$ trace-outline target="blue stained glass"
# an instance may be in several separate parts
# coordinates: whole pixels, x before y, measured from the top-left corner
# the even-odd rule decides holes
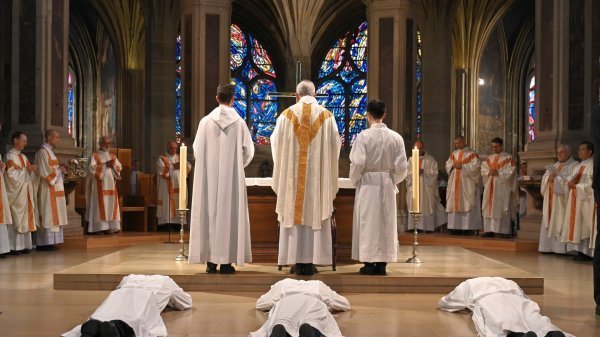
[[[267,99],[271,100],[274,99],[270,97],[269,94],[277,91],[276,86],[273,81],[264,79],[258,79],[252,87],[251,96],[250,94],[251,99],[260,99],[264,100]]]
[[[416,134],[417,138],[421,138],[422,134],[422,75],[423,68],[422,59],[422,44],[421,33],[418,27],[416,32],[417,38],[417,44],[416,67],[416,124]]]
[[[67,105],[68,115],[67,130],[68,134],[72,136],[73,135],[74,107],[74,79],[73,81],[74,76],[70,69],[69,68],[68,75],[67,83],[68,87],[68,107]]]
[[[233,82],[235,86],[235,98],[237,99],[246,98],[246,86],[244,82],[234,77]]]
[[[536,138],[535,125],[535,75],[531,79],[529,86],[529,91],[528,122],[528,126],[529,142],[533,142]]]
[[[245,99],[235,99],[234,102],[234,108],[243,119],[245,119],[246,115],[247,108],[247,104]]]
[[[366,118],[362,119],[356,119],[350,120],[350,133],[359,133],[367,127],[367,122]]]
[[[182,98],[181,100],[182,92],[182,69],[181,65],[182,45],[182,40],[181,35],[178,35],[176,39],[176,47],[175,58],[176,62],[175,77],[175,91],[176,95],[175,108],[175,119],[176,117],[175,126],[175,130],[177,134],[182,134]]]
[[[359,93],[366,94],[367,92],[367,84],[366,79],[361,79],[361,80],[354,82],[351,87],[351,92],[354,93]]]
[[[234,107],[239,114],[248,123],[253,140],[257,144],[269,144],[271,134],[275,125],[278,106],[277,99],[268,94],[278,91],[275,82],[276,74],[270,58],[267,52],[258,40],[248,33],[244,31],[234,23],[231,27],[231,54],[230,67],[235,87],[235,96]]]
[[[343,71],[340,71],[339,75],[346,83],[350,83],[352,80],[358,76],[358,74],[353,70],[351,65],[350,65],[348,61],[342,70]]]
[[[351,120],[366,119],[366,110],[364,109],[354,108],[350,108],[350,118]]]
[[[365,110],[366,109],[367,101],[367,96],[363,94],[359,94],[361,95],[352,95],[352,99],[350,105],[350,107],[358,107],[360,111],[361,110]]]
[[[176,61],[180,61],[181,60],[182,48],[182,42],[181,35],[178,35],[176,39]]]

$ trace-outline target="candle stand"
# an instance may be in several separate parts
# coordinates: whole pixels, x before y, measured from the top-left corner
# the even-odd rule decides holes
[[[418,252],[417,252],[419,244],[418,241],[418,234],[417,227],[419,222],[420,216],[420,212],[414,212],[410,211],[412,212],[410,213],[413,218],[413,225],[414,229],[413,236],[414,239],[413,244],[412,257],[407,260],[406,263],[413,263],[418,264],[422,263],[422,261],[418,256]]]
[[[175,257],[175,261],[187,261],[189,257],[185,255],[184,234],[184,225],[188,209],[186,208],[184,209],[178,209],[179,214],[180,218],[180,239],[179,241],[180,245],[180,249],[177,256]]]

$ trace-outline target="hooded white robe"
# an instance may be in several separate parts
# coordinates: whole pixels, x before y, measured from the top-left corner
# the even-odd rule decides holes
[[[274,305],[284,297],[295,294],[302,294],[311,295],[320,299],[327,307],[331,311],[348,311],[350,308],[350,303],[345,297],[338,294],[323,282],[318,280],[309,280],[309,281],[287,278],[277,282],[271,286],[270,290],[259,298],[256,304],[256,310],[267,311],[271,310]]]
[[[211,262],[217,264],[237,263],[241,265],[252,260],[249,218],[244,168],[251,162],[254,154],[254,146],[247,126],[244,121],[233,108],[221,104],[200,121],[193,146],[194,155],[196,159],[191,209],[189,263]]]

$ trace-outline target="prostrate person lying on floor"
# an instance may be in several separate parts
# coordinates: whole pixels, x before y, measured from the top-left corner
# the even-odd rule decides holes
[[[317,337],[321,336],[328,337],[343,337],[335,320],[329,311],[327,305],[318,298],[310,294],[295,293],[284,297],[275,303],[272,309],[270,310],[268,319],[259,330],[250,333],[249,337]]]
[[[444,311],[455,312],[466,309],[471,310],[473,314],[472,318],[479,337],[518,337],[522,336],[529,337],[575,337],[567,333],[561,332],[559,328],[552,324],[549,318],[541,315],[539,307],[535,302],[529,299],[515,282],[499,277],[480,277],[464,281],[450,293],[439,300],[438,307]]]
[[[315,280],[306,281],[287,278],[272,285],[270,290],[259,298],[256,304],[256,310],[268,311],[272,309],[278,301],[287,296],[295,294],[300,294],[311,295],[323,302],[330,311],[348,311],[350,308],[350,303],[345,297],[338,294],[321,281]]]
[[[120,331],[127,331],[127,326],[131,329],[136,337],[150,337],[167,336],[166,327],[160,315],[167,305],[177,310],[185,310],[192,307],[192,297],[183,291],[170,277],[159,275],[130,275],[123,278],[117,289],[111,292],[107,298],[96,310],[91,316],[89,321],[63,334],[62,337],[97,336],[107,337],[111,336],[118,337],[131,336]],[[110,327],[111,334],[107,334]]]

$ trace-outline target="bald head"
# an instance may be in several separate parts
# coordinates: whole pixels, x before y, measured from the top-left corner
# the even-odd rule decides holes
[[[46,143],[53,147],[54,147],[58,144],[60,137],[60,135],[56,130],[52,129],[48,129],[45,133],[45,139]]]
[[[167,142],[167,152],[169,155],[173,155],[177,153],[178,143],[172,140]]]

